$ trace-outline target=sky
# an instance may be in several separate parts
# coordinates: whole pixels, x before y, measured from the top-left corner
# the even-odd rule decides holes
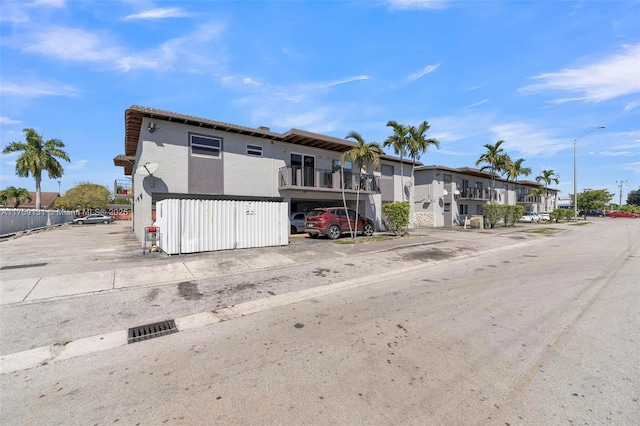
[[[512,159],[523,158],[533,174],[519,179],[535,180],[542,170],[554,170],[562,197],[574,192],[574,145],[579,189],[606,189],[625,202],[628,192],[640,186],[640,1],[449,1],[445,0],[331,1],[256,1],[46,0],[20,1],[0,0],[0,146],[25,139],[21,129],[31,127],[46,139],[61,139],[71,159],[60,182],[43,177],[42,191],[65,191],[84,181],[113,187],[114,179],[124,179],[123,169],[113,165],[113,157],[124,152],[124,112],[128,106],[138,105],[250,127],[265,126],[282,133],[295,128],[343,138],[354,129],[367,141],[383,142],[393,132],[386,125],[389,120],[413,126],[429,121],[427,136],[440,140],[440,149],[431,149],[420,158],[422,164],[472,168],[487,145],[504,139],[503,146]],[[0,157],[0,187],[15,186],[35,190],[34,179],[15,176],[16,153]]]

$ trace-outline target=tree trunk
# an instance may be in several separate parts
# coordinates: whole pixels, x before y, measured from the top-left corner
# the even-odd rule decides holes
[[[41,209],[41,176],[42,175],[38,174],[35,176],[36,190],[36,200],[35,207],[37,210]]]

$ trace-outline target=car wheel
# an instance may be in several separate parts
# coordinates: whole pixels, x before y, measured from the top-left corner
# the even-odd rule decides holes
[[[327,235],[328,238],[334,240],[339,238],[341,234],[340,228],[336,225],[331,225],[328,230]]]
[[[111,222],[108,220],[104,220],[103,222],[104,224],[108,224]]]
[[[297,233],[297,228],[295,226],[291,226],[290,231],[291,234],[293,234]]]
[[[80,225],[83,225],[84,223],[85,222],[81,220],[76,222],[76,223]]]
[[[372,226],[369,222],[366,225],[365,223],[363,230],[363,234],[368,237],[372,236],[374,232],[373,224]]]
[[[319,234],[315,233],[310,233],[308,234],[310,238],[315,239],[317,239],[319,236]]]

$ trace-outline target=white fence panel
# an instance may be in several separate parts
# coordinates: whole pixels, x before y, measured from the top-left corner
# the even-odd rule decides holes
[[[288,203],[272,202],[221,200],[185,200],[171,199],[159,201],[156,205],[156,223],[160,231],[159,247],[168,254],[189,253],[244,248],[288,245],[289,241]]]
[[[22,209],[0,209],[0,235],[9,235],[24,231],[38,229],[54,225],[58,225],[71,222],[74,217],[74,212],[59,210],[44,210]]]

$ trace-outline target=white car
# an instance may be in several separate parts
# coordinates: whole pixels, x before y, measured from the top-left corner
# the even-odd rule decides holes
[[[518,222],[529,223],[538,222],[539,220],[539,218],[531,212],[525,212],[522,217],[518,220]]]
[[[543,212],[541,213],[539,213],[540,220],[543,221],[550,221],[551,219],[549,213]]]

